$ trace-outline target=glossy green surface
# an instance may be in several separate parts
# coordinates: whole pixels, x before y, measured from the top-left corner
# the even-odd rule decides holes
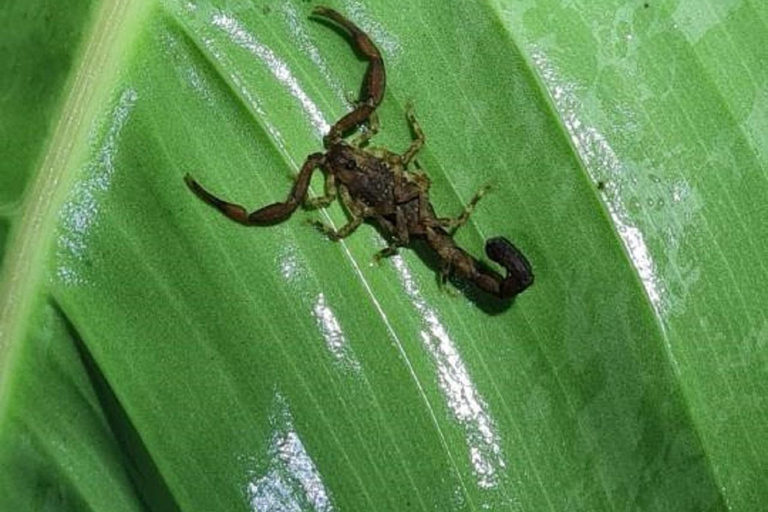
[[[0,109],[0,213],[0,269],[4,258],[4,248],[11,222],[20,212],[23,192],[28,181],[33,177],[48,136],[59,117],[59,108],[74,61],[88,23],[92,2],[88,0],[68,1],[65,10],[57,0],[3,2],[0,8]]]
[[[74,64],[79,45],[87,28],[92,1],[88,0],[69,0],[65,10],[57,0],[37,0],[28,2],[13,1],[4,2],[0,8],[0,50],[3,56],[0,60],[0,152],[0,214],[4,213],[1,206],[17,201],[36,164],[43,144],[58,117],[62,91]]]
[[[214,212],[186,190],[181,177],[188,172],[221,196],[255,207],[283,198],[306,155],[319,149],[327,126],[347,111],[364,69],[340,34],[307,18],[313,4],[298,1],[260,5],[222,0],[219,4],[119,2],[93,10],[74,69],[59,86],[61,101],[38,125],[57,126],[40,145],[39,126],[17,137],[33,151],[20,175],[35,180],[12,223],[0,291],[0,464],[0,510],[711,510],[756,510],[768,497],[760,479],[768,472],[766,365],[766,200],[766,8],[742,2],[701,12],[696,2],[497,2],[468,5],[425,0],[394,6],[382,2],[333,4],[370,33],[383,52],[389,78],[376,145],[406,149],[409,139],[404,106],[411,101],[428,140],[418,162],[432,180],[432,201],[442,214],[455,213],[485,183],[493,186],[457,238],[472,254],[481,255],[484,239],[501,234],[517,242],[534,265],[537,283],[506,310],[464,288],[454,295],[439,290],[432,261],[410,250],[377,266],[371,256],[385,244],[373,228],[365,225],[342,243],[330,243],[304,222],[311,217],[342,225],[342,211],[297,212],[289,221],[269,228],[243,228]]]

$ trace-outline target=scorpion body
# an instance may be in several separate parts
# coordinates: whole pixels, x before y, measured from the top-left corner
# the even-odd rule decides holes
[[[483,192],[476,194],[458,218],[442,218],[437,216],[429,198],[430,181],[425,174],[406,170],[424,143],[425,137],[410,107],[405,115],[416,136],[402,155],[385,149],[363,147],[378,130],[377,108],[383,99],[386,83],[386,75],[381,54],[368,35],[336,11],[325,7],[316,7],[313,15],[332,21],[349,35],[352,46],[368,63],[362,86],[361,97],[354,109],[333,125],[323,141],[326,152],[311,154],[304,163],[286,200],[268,205],[251,213],[241,206],[223,200],[213,195],[187,174],[185,180],[190,189],[199,197],[231,219],[248,226],[270,225],[285,220],[302,204],[312,207],[326,207],[339,196],[350,218],[349,222],[337,230],[318,221],[311,222],[332,240],[339,240],[349,235],[365,220],[376,222],[388,239],[388,247],[376,254],[376,260],[395,254],[400,247],[409,245],[413,238],[423,239],[441,261],[441,276],[444,282],[450,274],[473,283],[480,289],[501,299],[509,299],[522,292],[533,283],[533,272],[527,259],[513,244],[503,237],[492,238],[486,242],[486,256],[506,269],[505,277],[481,263],[457,245],[451,235],[466,221]],[[321,169],[325,176],[325,195],[309,199],[308,192],[311,176],[316,169]],[[344,139],[345,134],[363,125],[369,128],[351,143]]]

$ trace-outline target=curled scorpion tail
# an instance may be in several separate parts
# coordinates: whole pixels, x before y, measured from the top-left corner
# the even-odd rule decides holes
[[[521,251],[513,245],[510,241],[503,237],[497,237],[487,240],[485,247],[486,254],[489,258],[505,268],[507,272],[506,276],[499,285],[499,295],[503,298],[511,298],[523,291],[533,284],[534,276],[531,265]]]

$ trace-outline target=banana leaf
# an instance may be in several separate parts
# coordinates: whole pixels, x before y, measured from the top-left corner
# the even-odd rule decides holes
[[[768,266],[765,262],[768,208],[768,4],[746,1],[705,3],[692,0],[415,2],[328,2],[368,33],[383,53],[388,78],[375,145],[401,153],[412,140],[404,112],[411,104],[428,140],[415,165],[431,179],[430,200],[440,215],[457,216],[479,188],[491,187],[455,238],[470,253],[481,257],[485,239],[505,235],[525,253],[534,268],[536,283],[511,303],[484,296],[462,281],[439,285],[439,260],[418,243],[377,264],[372,256],[387,244],[372,224],[337,243],[310,227],[309,219],[341,227],[347,218],[341,207],[299,212],[271,227],[243,227],[225,218],[190,193],[182,179],[189,172],[217,194],[252,209],[284,199],[306,155],[322,149],[322,137],[356,100],[365,67],[341,32],[310,17],[314,2],[268,1],[8,0],[0,10],[0,271],[0,510],[216,511],[507,510],[759,510],[768,500]],[[310,186],[314,197],[324,192],[319,175]]]

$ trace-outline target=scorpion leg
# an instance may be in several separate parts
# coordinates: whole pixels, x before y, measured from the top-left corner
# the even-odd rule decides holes
[[[407,151],[401,156],[404,167],[408,165],[422,147],[425,141],[425,136],[418,122],[415,117],[414,111],[412,105],[408,104],[406,108],[406,116],[415,137]]]
[[[396,224],[394,227],[394,237],[389,241],[388,246],[374,254],[374,261],[378,263],[381,259],[396,255],[399,247],[406,246],[410,243],[410,239],[407,222],[404,214],[402,210],[398,208],[395,215],[396,220]]]
[[[450,286],[449,279],[453,271],[450,262],[441,266],[437,275],[437,282],[439,291],[445,294],[450,297],[456,297],[459,295],[458,291],[454,287]]]
[[[381,250],[374,254],[374,260],[377,264],[383,259],[396,255],[400,246],[397,242],[390,242],[385,248]]]
[[[490,190],[490,186],[484,186],[472,197],[460,215],[455,218],[437,218],[433,221],[438,225],[448,230],[451,235],[455,234],[456,231],[467,222],[475,207],[482,197]]]
[[[379,121],[378,114],[374,111],[369,115],[368,124],[367,130],[354,139],[352,143],[355,147],[360,147],[365,144],[374,136],[378,133],[379,129]]]
[[[200,199],[222,212],[227,217],[239,223],[247,226],[272,224],[288,218],[296,209],[302,200],[306,196],[311,176],[314,170],[318,168],[323,160],[323,155],[318,152],[309,156],[300,171],[297,179],[286,201],[272,204],[250,213],[242,206],[225,201],[210,193],[188,174],[184,178],[187,185]]]
[[[326,177],[324,187],[324,195],[319,197],[313,198],[305,197],[304,203],[306,207],[314,209],[324,208],[330,205],[336,197],[337,193],[337,189],[335,183],[335,175],[329,173]]]
[[[351,36],[353,48],[363,55],[369,63],[363,81],[361,95],[361,100],[354,110],[348,113],[333,126],[324,138],[324,144],[326,148],[330,147],[334,141],[338,141],[344,133],[368,120],[383,99],[386,82],[386,76],[382,58],[380,52],[368,36],[353,23],[334,10],[326,7],[316,7],[313,11],[314,15],[331,20],[344,30]]]
[[[348,236],[358,228],[366,217],[372,213],[367,210],[356,207],[346,187],[341,186],[340,189],[342,200],[351,217],[349,222],[337,230],[330,226],[318,220],[308,220],[308,223],[323,233],[329,238],[334,241],[340,240]]]
[[[346,224],[337,230],[330,226],[318,220],[310,220],[310,224],[323,233],[330,239],[334,241],[340,240],[348,236],[358,228],[362,223],[364,219],[362,216],[353,215],[351,220]]]

